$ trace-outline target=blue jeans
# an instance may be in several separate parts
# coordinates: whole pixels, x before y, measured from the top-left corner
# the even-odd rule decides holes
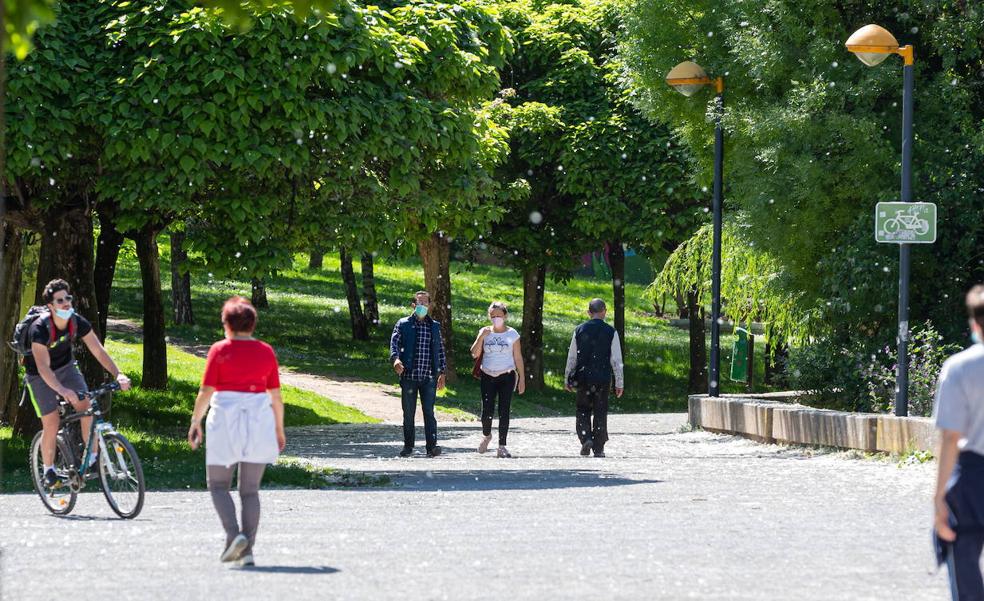
[[[401,379],[404,439],[404,446],[411,449],[415,443],[415,430],[414,419],[418,393],[420,398],[424,420],[426,447],[429,450],[437,446],[437,424],[434,409],[436,398],[436,378],[432,377],[422,381],[417,381],[406,378]]]

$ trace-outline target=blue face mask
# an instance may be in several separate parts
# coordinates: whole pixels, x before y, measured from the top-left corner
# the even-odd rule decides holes
[[[55,312],[58,317],[66,320],[70,318],[74,315],[74,308],[67,309],[57,309]]]
[[[981,339],[979,335],[978,335],[976,331],[971,331],[971,336],[972,342],[976,344],[981,343]]]
[[[417,316],[421,318],[427,315],[428,309],[427,305],[416,305],[414,312]]]

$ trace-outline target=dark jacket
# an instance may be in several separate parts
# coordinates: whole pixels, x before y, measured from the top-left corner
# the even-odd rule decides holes
[[[412,368],[416,350],[416,328],[414,322],[416,316],[412,315],[400,319],[396,324],[391,342],[391,360],[398,357],[408,371]],[[444,366],[440,360],[443,343],[441,335],[440,323],[428,316],[423,319],[430,322],[432,340],[431,341],[431,352],[432,368],[436,375],[442,371]]]
[[[575,337],[578,353],[576,367],[571,377],[572,383],[581,384],[610,384],[613,375],[611,364],[611,349],[616,330],[604,321],[600,319],[592,319],[578,326],[575,331]]]

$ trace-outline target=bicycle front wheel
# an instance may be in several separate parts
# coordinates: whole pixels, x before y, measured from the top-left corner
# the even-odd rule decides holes
[[[42,432],[38,432],[32,441],[29,462],[29,466],[34,487],[45,506],[50,512],[56,515],[68,515],[74,507],[77,499],[77,494],[72,488],[69,481],[69,475],[74,463],[69,447],[61,435],[57,436],[55,459],[53,465],[60,479],[59,483],[49,489],[44,480],[44,464],[41,451],[41,444]]]
[[[99,472],[102,489],[109,505],[116,514],[125,519],[132,519],[140,513],[144,502],[145,485],[142,467],[136,452],[131,443],[119,433],[111,433],[104,436],[106,447],[99,457]]]

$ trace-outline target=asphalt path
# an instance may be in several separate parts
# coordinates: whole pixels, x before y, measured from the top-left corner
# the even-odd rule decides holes
[[[5,599],[303,599],[492,599],[499,601],[522,599],[784,599],[945,599],[946,575],[933,572],[929,531],[934,464],[901,466],[893,461],[769,445],[703,432],[683,432],[684,415],[617,415],[611,417],[607,458],[579,457],[572,418],[515,419],[509,438],[512,460],[475,453],[481,426],[472,422],[441,424],[442,457],[397,459],[402,439],[396,424],[345,425],[291,429],[287,454],[320,464],[392,477],[391,486],[320,490],[262,490],[263,513],[253,569],[234,569],[218,562],[223,536],[206,491],[149,492],[144,512],[134,521],[115,520],[100,493],[83,493],[71,518],[50,517],[34,494],[0,495],[0,598]]]

